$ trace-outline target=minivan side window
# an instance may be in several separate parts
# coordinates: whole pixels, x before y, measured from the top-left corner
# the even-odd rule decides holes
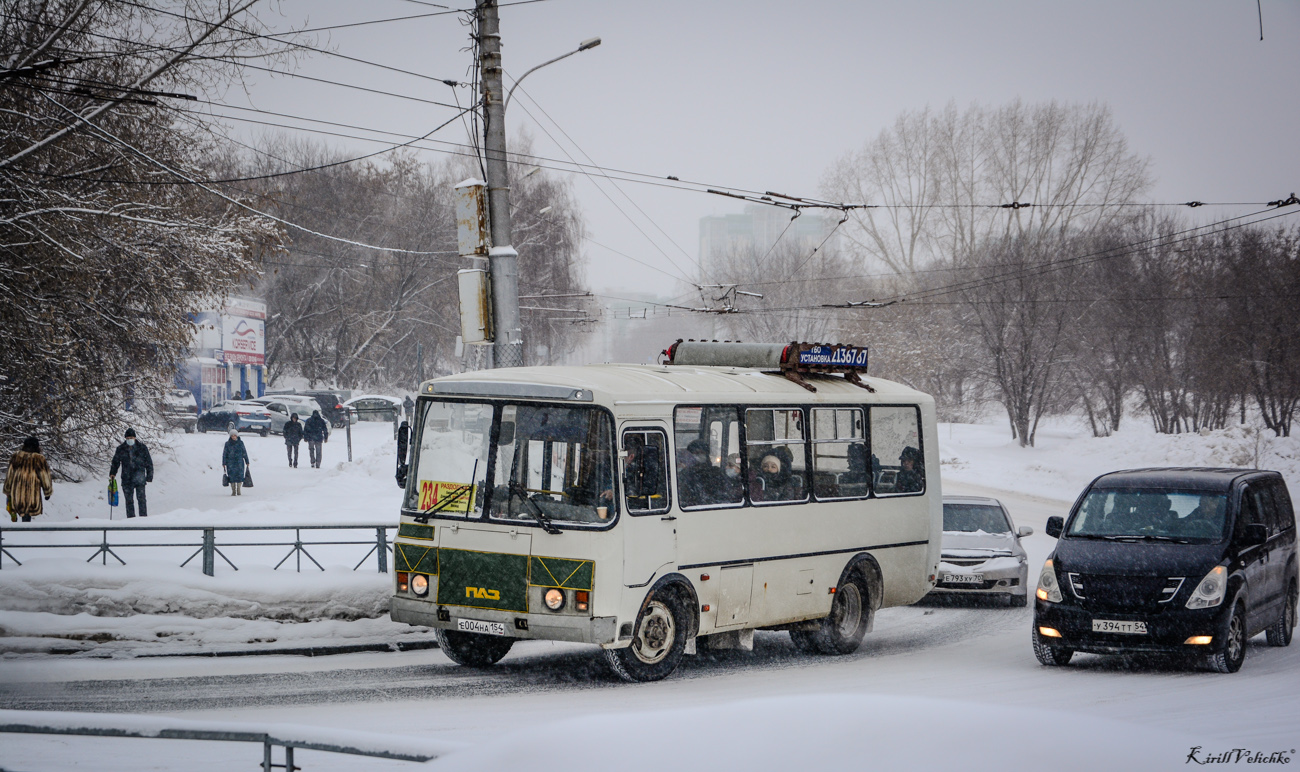
[[[1279,478],[1271,481],[1270,487],[1274,498],[1275,508],[1278,518],[1278,532],[1284,532],[1295,527],[1294,509],[1284,480]]]
[[[1264,511],[1258,499],[1256,485],[1249,485],[1242,491],[1240,512],[1235,527],[1234,538],[1239,539],[1244,537],[1246,525],[1259,524],[1268,527],[1267,521],[1265,520]]]

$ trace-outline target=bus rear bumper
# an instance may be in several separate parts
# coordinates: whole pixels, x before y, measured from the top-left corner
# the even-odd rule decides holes
[[[595,644],[608,644],[616,641],[617,621],[616,617],[589,617],[552,614],[520,614],[493,610],[439,605],[423,601],[400,597],[390,597],[390,616],[393,621],[435,628],[456,630],[459,619],[469,619],[486,622],[504,623],[507,636],[522,639],[554,640]],[[445,611],[445,619],[439,619],[439,610]]]

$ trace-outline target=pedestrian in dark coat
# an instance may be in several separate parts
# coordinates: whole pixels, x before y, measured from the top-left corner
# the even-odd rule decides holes
[[[237,496],[242,495],[242,488],[246,473],[250,465],[249,458],[245,445],[239,437],[237,430],[232,429],[229,433],[229,439],[224,445],[222,458],[223,472],[227,477],[231,490],[231,496]]]
[[[321,464],[322,442],[328,442],[329,426],[321,416],[319,410],[314,410],[311,417],[304,424],[304,436],[309,446],[309,459],[312,467],[319,468]]]
[[[304,435],[304,428],[297,414],[293,413],[283,429],[283,434],[287,451],[289,466],[295,469],[298,465],[299,445]]]
[[[25,522],[30,522],[32,517],[43,514],[42,491],[44,500],[48,500],[52,494],[52,474],[47,461],[41,453],[37,437],[28,437],[19,450],[11,458],[3,488],[11,521],[17,521],[19,517]]]
[[[122,474],[121,490],[124,495],[127,518],[135,518],[135,500],[138,499],[140,517],[147,517],[147,504],[145,490],[146,484],[153,481],[154,467],[148,448],[136,438],[136,434],[133,428],[128,428],[125,432],[123,442],[117,447],[111,463],[110,478],[115,478],[120,467]]]

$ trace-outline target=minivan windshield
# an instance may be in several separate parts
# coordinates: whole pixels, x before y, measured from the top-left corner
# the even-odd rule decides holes
[[[1066,535],[1088,538],[1150,540],[1195,543],[1209,543],[1221,540],[1225,535],[1226,493],[1171,489],[1091,489],[1072,519]]]

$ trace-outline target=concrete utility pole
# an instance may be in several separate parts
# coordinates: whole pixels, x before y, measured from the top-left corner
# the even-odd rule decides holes
[[[504,115],[506,94],[503,87],[497,0],[482,0],[477,6],[481,76],[485,131],[485,147],[488,202],[492,248],[489,253],[489,263],[492,286],[492,311],[495,340],[493,346],[493,366],[497,368],[523,366],[523,343],[518,296],[518,256],[512,245],[512,231]]]

